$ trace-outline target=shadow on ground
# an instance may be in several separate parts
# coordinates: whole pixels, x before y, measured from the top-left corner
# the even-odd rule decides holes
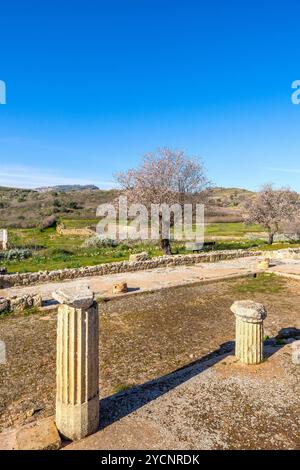
[[[216,350],[189,364],[171,373],[156,379],[115,394],[100,400],[100,430],[116,422],[154,400],[160,397],[209,368],[228,357],[234,355],[235,342],[230,341],[223,344]],[[267,339],[264,343],[265,347],[265,358],[270,357],[287,343],[280,340],[287,337],[290,330],[295,330],[295,328],[285,328],[279,331],[276,337]]]

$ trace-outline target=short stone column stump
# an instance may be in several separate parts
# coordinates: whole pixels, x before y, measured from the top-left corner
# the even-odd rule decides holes
[[[269,269],[270,267],[270,258],[265,258],[261,260],[260,260],[257,265],[258,270],[259,269],[264,269],[262,270]]]
[[[72,440],[80,439],[97,431],[99,426],[99,319],[98,306],[94,299],[94,295],[89,289],[73,290],[62,289],[53,293],[53,297],[61,303],[58,309],[57,342],[57,371],[56,422],[57,427],[61,435],[66,438]]]
[[[114,284],[112,292],[113,292],[113,294],[127,293],[128,291],[128,286],[126,282],[120,282],[115,284]]]
[[[293,364],[298,365],[300,365],[300,340],[296,341],[292,344],[292,360]]]
[[[249,300],[237,301],[231,306],[231,311],[235,314],[236,320],[236,335],[235,356],[244,364],[260,364],[263,360],[263,321],[267,316],[267,311],[263,305]]]

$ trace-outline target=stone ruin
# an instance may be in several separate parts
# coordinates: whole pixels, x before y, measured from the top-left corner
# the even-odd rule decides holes
[[[8,242],[8,233],[6,229],[1,229],[0,232],[0,250],[7,250]]]

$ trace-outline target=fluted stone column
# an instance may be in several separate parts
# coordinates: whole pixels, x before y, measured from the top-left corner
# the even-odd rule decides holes
[[[57,344],[57,384],[56,407],[56,424],[59,431],[65,438],[73,440],[82,438],[97,431],[99,424],[99,321],[98,306],[94,301],[94,295],[89,289],[73,290],[62,289],[53,293],[53,297],[61,303],[58,309]]]
[[[232,305],[231,310],[235,315],[236,319],[236,338],[235,355],[243,364],[260,364],[263,360],[263,320],[268,316],[265,307],[261,304],[246,300],[244,301],[237,301]]]

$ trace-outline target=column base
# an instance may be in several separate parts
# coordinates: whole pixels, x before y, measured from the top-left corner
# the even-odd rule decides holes
[[[58,401],[56,403],[56,424],[61,436],[69,440],[74,440],[81,439],[95,432],[99,429],[99,394],[87,402],[80,404],[73,405],[71,404],[65,404]]]

